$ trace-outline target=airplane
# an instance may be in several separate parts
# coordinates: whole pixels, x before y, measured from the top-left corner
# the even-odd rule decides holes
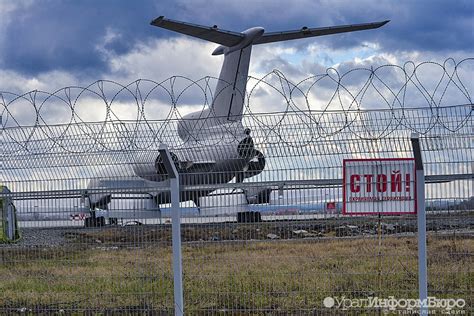
[[[243,127],[242,116],[252,47],[256,45],[380,28],[390,20],[370,23],[313,28],[303,27],[297,30],[277,32],[265,32],[264,27],[253,27],[241,32],[237,32],[220,29],[216,25],[209,27],[168,19],[161,15],[149,23],[154,26],[219,44],[211,55],[224,55],[224,59],[211,105],[201,111],[188,114],[182,117],[177,124],[177,132],[183,144],[178,148],[173,148],[171,155],[180,176],[180,184],[185,185],[195,185],[228,183],[233,180],[237,183],[241,183],[246,179],[260,174],[265,168],[265,155],[257,149],[252,138],[250,129]],[[94,209],[106,209],[111,200],[111,194],[94,192],[95,189],[119,188],[155,188],[163,184],[167,177],[165,167],[158,151],[137,153],[128,173],[117,179],[114,172],[106,170],[89,181],[86,196],[91,215],[85,225],[97,225]],[[248,204],[262,204],[268,202],[271,188],[243,188]],[[214,189],[200,189],[194,192],[181,192],[180,201],[193,201],[199,209],[199,198],[210,194]],[[152,197],[155,205],[170,203],[170,192],[164,192]]]

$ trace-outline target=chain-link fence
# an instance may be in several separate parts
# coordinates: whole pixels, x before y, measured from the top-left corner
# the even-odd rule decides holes
[[[216,125],[213,118],[186,120],[170,117],[164,120],[145,119],[145,107],[138,119],[129,121],[113,119],[111,102],[107,102],[106,121],[89,123],[78,119],[78,108],[68,107],[72,120],[55,126],[46,120],[46,106],[30,94],[4,101],[2,139],[2,186],[2,207],[13,204],[21,238],[0,244],[0,310],[4,313],[113,313],[164,314],[173,312],[172,215],[168,174],[159,151],[161,143],[168,144],[174,164],[180,175],[181,225],[185,314],[260,314],[377,313],[392,308],[406,312],[412,308],[403,305],[371,306],[364,299],[412,299],[418,298],[417,215],[350,216],[343,214],[343,160],[358,158],[412,158],[413,152],[410,137],[412,132],[419,133],[425,171],[428,248],[428,294],[437,298],[463,300],[454,309],[468,315],[473,309],[473,167],[473,106],[468,93],[463,102],[418,107],[398,106],[375,110],[350,107],[340,96],[342,109],[300,109],[294,87],[279,75],[280,85],[271,86],[283,95],[289,86],[292,92],[285,97],[292,110],[270,113],[257,113],[248,107],[241,119]],[[29,125],[21,121],[21,110],[15,110],[16,102],[35,104],[35,121]],[[67,104],[75,104],[71,89],[60,97]],[[353,93],[352,101],[363,102],[360,93]],[[11,221],[3,220],[2,227],[11,227]],[[430,309],[441,313],[445,306]],[[102,89],[102,100],[110,100]],[[146,96],[130,88],[135,96]],[[426,102],[434,102],[435,91]],[[302,93],[306,102],[312,98]]]

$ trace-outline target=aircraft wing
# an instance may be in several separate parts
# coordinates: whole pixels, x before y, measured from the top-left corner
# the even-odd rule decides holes
[[[231,47],[241,42],[244,37],[245,36],[241,33],[218,29],[217,26],[212,27],[208,27],[174,20],[164,18],[164,16],[160,16],[152,21],[150,24],[159,27],[174,31],[180,33],[209,41],[229,47]]]
[[[334,34],[348,32],[379,28],[389,22],[387,19],[386,21],[370,23],[347,25],[335,26],[331,27],[311,28],[303,27],[302,29],[298,30],[279,32],[273,32],[265,33],[258,39],[253,42],[253,44],[262,44],[303,38],[321,36]]]

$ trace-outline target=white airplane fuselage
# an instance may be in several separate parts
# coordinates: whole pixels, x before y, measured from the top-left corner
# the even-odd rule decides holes
[[[213,55],[224,54],[224,60],[216,87],[212,104],[204,110],[186,115],[178,122],[177,131],[184,145],[172,148],[171,154],[180,176],[180,183],[187,186],[228,183],[235,178],[237,183],[262,172],[265,166],[265,158],[262,152],[256,149],[249,130],[241,124],[252,45],[261,44],[377,28],[389,21],[352,25],[317,28],[303,28],[291,31],[266,33],[263,27],[254,27],[240,33],[218,29],[217,26],[208,27],[167,19],[161,16],[151,22],[152,25],[220,44],[214,51]],[[105,170],[88,183],[88,200],[90,208],[106,208],[111,198],[110,194],[93,192],[97,189],[118,188],[142,188],[146,190],[163,184],[167,177],[159,152],[149,152],[135,155],[127,173],[118,175],[112,170]],[[267,188],[257,188],[253,190],[244,190],[249,203],[263,203],[268,199],[270,192]],[[199,197],[209,194],[212,190],[203,190],[181,192],[181,200],[192,200],[199,205]],[[154,199],[157,204],[168,203],[170,200],[168,191],[154,195]]]

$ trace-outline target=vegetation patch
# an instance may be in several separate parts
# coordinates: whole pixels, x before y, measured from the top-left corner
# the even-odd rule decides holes
[[[383,297],[416,298],[418,293],[416,238],[384,236],[380,245],[377,238],[343,239],[305,239],[282,241],[250,241],[218,243],[208,242],[184,244],[183,249],[184,293],[187,313],[223,313],[227,311],[260,314],[324,310],[322,302],[326,296],[345,296],[350,298]],[[173,292],[172,255],[169,243],[148,241],[145,247],[129,247],[127,241],[121,247],[102,243],[87,244],[71,243],[68,247],[1,249],[2,259],[0,267],[0,311],[61,312],[89,312],[93,314],[145,313],[158,314],[171,312],[173,305]],[[474,279],[472,268],[473,239],[435,238],[431,236],[428,241],[429,294],[434,296],[464,298],[468,307],[472,305],[472,286]]]

